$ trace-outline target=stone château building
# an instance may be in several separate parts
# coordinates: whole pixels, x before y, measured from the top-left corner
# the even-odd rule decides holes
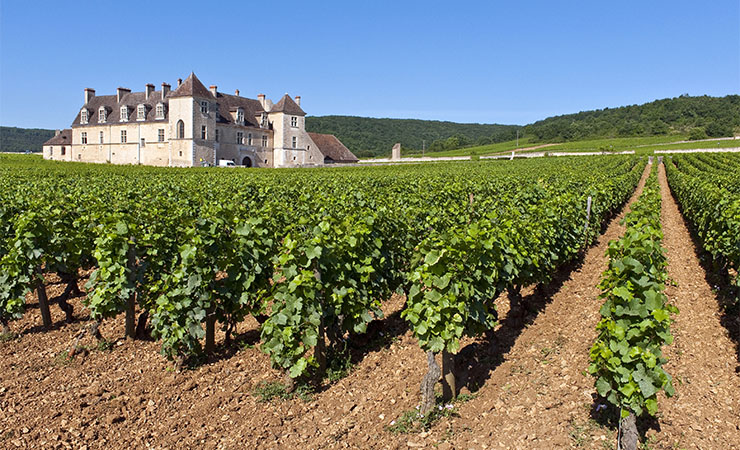
[[[63,130],[43,145],[44,159],[104,163],[186,167],[217,164],[222,160],[232,160],[237,165],[252,167],[294,167],[356,162],[357,158],[334,136],[305,132],[305,113],[301,108],[299,95],[294,99],[286,94],[275,104],[262,94],[256,99],[241,97],[238,90],[232,95],[219,92],[215,85],[207,89],[192,72],[185,82],[178,80],[178,87],[172,91],[169,84],[163,83],[160,91],[156,91],[154,85],[148,83],[142,93],[119,87],[115,95],[96,96],[94,89],[84,89],[84,104],[74,120],[71,129]]]

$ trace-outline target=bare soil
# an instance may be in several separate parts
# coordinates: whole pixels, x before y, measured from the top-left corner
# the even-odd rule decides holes
[[[611,221],[605,232],[580,260],[562,269],[550,284],[524,290],[525,309],[510,311],[506,295],[496,300],[502,321],[491,338],[467,339],[456,357],[459,387],[473,399],[456,404],[457,417],[443,418],[428,431],[396,435],[388,430],[389,423],[419,404],[419,385],[426,371],[425,356],[399,315],[406,299],[397,295],[384,304],[385,317],[364,345],[352,351],[353,370],[344,379],[323,385],[307,402],[298,398],[261,403],[254,389],[262,381],[280,381],[283,374],[270,368],[269,358],[259,351],[258,324],[251,319],[239,325],[235,342],[231,347],[220,346],[216,355],[196,368],[178,373],[160,353],[156,341],[123,341],[123,317],[104,322],[100,332],[113,342],[111,350],[99,349],[89,335],[81,341],[90,351],[70,361],[63,357],[88,318],[78,299],[71,300],[78,321],[65,325],[63,312],[55,305],[51,307],[54,324],[51,330],[43,330],[35,296],[28,294],[29,309],[23,319],[11,324],[18,337],[0,344],[0,447],[5,448],[377,448],[615,448],[616,431],[594,420],[594,381],[585,371],[599,316],[598,281],[607,264],[605,252],[608,241],[622,235],[621,214]],[[681,310],[675,325],[676,350],[669,350],[669,372],[676,374],[678,396],[660,401],[660,433],[647,432],[663,449],[678,442],[682,448],[733,448],[738,445],[738,376],[734,373],[733,347],[720,323],[717,303],[698,265],[670,271],[679,286],[669,293]],[[681,258],[695,255],[690,239],[680,235],[676,245],[666,230],[666,241],[672,266]],[[62,292],[63,285],[49,285],[50,299]],[[664,225],[686,231],[678,215],[678,222]],[[642,189],[644,177],[631,202]]]

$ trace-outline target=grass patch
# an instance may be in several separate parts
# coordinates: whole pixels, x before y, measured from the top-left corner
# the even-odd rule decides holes
[[[437,421],[444,417],[459,417],[456,405],[463,403],[475,398],[478,394],[462,394],[449,403],[443,403],[441,397],[437,397],[437,402],[432,410],[423,416],[418,410],[418,406],[414,409],[406,411],[397,420],[393,420],[385,429],[394,434],[404,434],[430,430]]]
[[[110,351],[112,350],[114,346],[113,342],[105,339],[102,339],[98,341],[97,346],[97,350],[100,351]]]
[[[5,342],[9,342],[16,339],[18,336],[17,334],[11,331],[12,332],[4,333],[0,333],[0,342],[5,343]]]
[[[254,389],[254,394],[258,399],[259,402],[266,403],[276,400],[288,400],[298,398],[305,402],[309,402],[313,400],[314,388],[307,384],[298,384],[293,392],[287,392],[284,384],[280,382],[261,381]]]

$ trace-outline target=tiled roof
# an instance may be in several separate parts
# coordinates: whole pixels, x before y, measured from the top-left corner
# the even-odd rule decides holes
[[[65,145],[70,144],[71,146],[72,140],[72,129],[63,129],[60,134],[56,135],[44,143],[43,145]]]
[[[270,112],[282,112],[288,114],[305,116],[306,114],[294,100],[287,94],[285,94],[278,103],[273,106]]]
[[[167,97],[196,97],[210,99],[214,98],[211,93],[200,81],[195,75],[195,74],[191,72],[187,79]]]
[[[353,163],[358,161],[357,157],[333,135],[326,134],[312,133],[308,132],[309,136],[318,147],[318,150],[327,158],[334,162],[347,163]]]

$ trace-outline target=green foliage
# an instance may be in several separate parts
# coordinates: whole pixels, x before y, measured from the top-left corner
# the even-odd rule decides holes
[[[605,301],[600,311],[602,318],[597,327],[599,337],[591,349],[589,371],[596,379],[597,393],[622,410],[623,417],[632,412],[638,416],[647,413],[654,416],[657,412],[657,392],[663,389],[668,397],[674,394],[670,376],[661,367],[667,360],[662,356],[661,347],[672,343],[673,338],[670,332],[671,314],[679,313],[677,308],[667,302],[664,290],[667,277],[666,269],[667,263],[661,244],[663,236],[660,223],[661,197],[657,179],[657,172],[654,167],[640,198],[625,217],[626,230],[622,239],[610,241],[607,253],[610,259],[609,269],[604,272],[599,288]]]
[[[689,133],[689,140],[698,140],[707,139],[708,137],[707,133],[704,127],[695,127],[697,128],[692,128]]]
[[[740,154],[687,154],[673,157],[665,163],[668,180],[684,215],[692,223],[704,249],[712,255],[716,266],[722,270],[733,269],[737,273],[740,267]],[[735,284],[740,287],[740,276],[736,276]],[[739,288],[736,292],[736,301],[740,301]]]

